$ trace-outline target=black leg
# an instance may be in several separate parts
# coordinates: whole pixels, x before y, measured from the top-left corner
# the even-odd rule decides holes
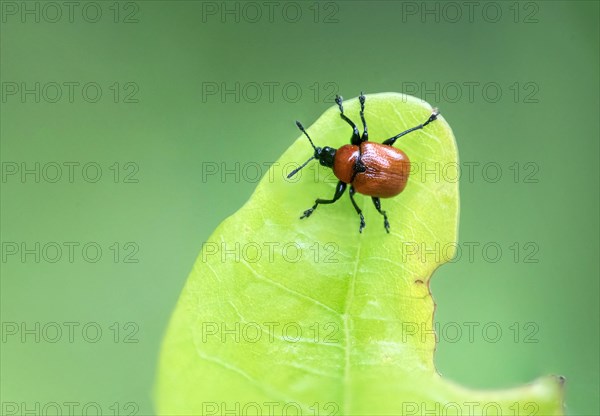
[[[361,142],[368,141],[368,131],[367,126],[364,115],[365,99],[366,101],[365,97],[361,91],[361,95],[359,97],[360,104],[361,106],[360,115],[362,123],[364,128],[363,133],[361,138]]]
[[[389,224],[386,212],[381,210],[381,206],[380,199],[377,197],[372,197],[372,200],[377,210],[384,218],[384,226],[386,230],[387,233],[389,233],[390,224]]]
[[[343,194],[346,188],[347,184],[341,181],[339,181],[336,187],[335,193],[333,199],[329,200],[321,199],[316,199],[314,205],[310,208],[304,211],[304,212],[300,219],[309,217],[312,214],[319,204],[331,204],[337,201]]]
[[[360,145],[361,141],[359,132],[357,126],[344,114],[343,105],[343,96],[336,95],[335,101],[339,107],[340,113],[341,118],[347,122],[353,129],[353,133],[351,139],[351,144],[356,145]]]
[[[421,129],[436,119],[440,112],[436,109],[434,109],[431,115],[427,121],[417,126],[400,133],[399,134],[384,141],[383,144],[392,146],[398,138],[399,138],[413,131]]]
[[[356,203],[354,199],[355,190],[353,186],[351,186],[349,192],[350,198],[352,203],[360,218],[360,221],[359,232],[362,233],[362,231],[365,226],[365,224],[364,217],[361,210]]]

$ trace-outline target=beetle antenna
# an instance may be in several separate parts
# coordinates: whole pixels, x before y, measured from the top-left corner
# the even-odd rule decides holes
[[[292,171],[287,177],[289,179],[299,171],[303,168],[311,161],[316,158],[313,156],[310,158],[303,164],[299,167]]]
[[[312,147],[313,147],[316,153],[317,149],[316,147],[309,136],[305,130],[304,126],[298,121],[296,121],[296,123],[297,127],[301,130],[308,139]]]

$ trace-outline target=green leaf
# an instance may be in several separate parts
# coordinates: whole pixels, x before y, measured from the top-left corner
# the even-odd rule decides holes
[[[297,179],[287,180],[284,176],[313,154],[308,141],[301,134],[259,184],[249,201],[235,214],[224,221],[205,244],[179,300],[163,344],[155,393],[158,413],[168,415],[274,414],[401,415],[445,414],[562,415],[562,377],[545,377],[523,387],[502,391],[472,391],[440,378],[434,366],[435,337],[431,334],[434,306],[428,282],[435,269],[452,257],[457,235],[458,206],[458,183],[445,174],[438,178],[420,174],[418,167],[457,167],[458,158],[454,135],[443,116],[423,129],[409,134],[394,144],[409,156],[413,169],[405,191],[392,199],[382,199],[382,208],[388,212],[391,234],[384,231],[383,220],[368,197],[355,196],[365,215],[366,229],[359,235],[359,219],[346,194],[333,205],[321,205],[309,219],[298,219],[317,197],[331,199],[336,181],[330,170],[313,161]],[[397,93],[368,95],[365,112],[371,141],[379,142],[425,121],[431,113],[431,106],[420,100]],[[339,147],[348,143],[352,131],[332,106],[307,130],[317,146]],[[344,102],[347,116],[360,123],[358,100]],[[421,255],[420,247],[443,247],[441,259]]]

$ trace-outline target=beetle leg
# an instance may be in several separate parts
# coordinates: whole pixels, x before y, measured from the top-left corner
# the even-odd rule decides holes
[[[386,212],[381,210],[381,205],[379,197],[372,197],[372,200],[377,210],[384,218],[384,226],[386,230],[387,233],[389,233],[390,224],[389,224]]]
[[[424,123],[400,133],[395,136],[388,139],[383,142],[382,144],[392,146],[398,138],[399,138],[413,131],[421,129],[427,125],[435,120],[439,114],[439,112],[437,109],[433,109],[433,111],[431,115],[428,120],[424,122]]]
[[[309,217],[312,214],[319,204],[331,204],[337,201],[343,194],[346,188],[347,184],[341,181],[339,181],[336,187],[335,193],[333,199],[329,200],[323,199],[316,199],[314,205],[310,208],[304,211],[303,215],[299,218],[301,219]]]
[[[350,198],[352,203],[360,218],[360,221],[359,232],[362,233],[362,231],[365,226],[364,216],[363,215],[361,210],[356,203],[353,196],[354,196],[355,190],[353,186],[351,186],[349,192]]]
[[[368,141],[368,131],[367,126],[364,115],[365,99],[366,101],[365,97],[361,91],[361,93],[359,97],[359,99],[361,107],[360,114],[361,120],[364,128],[362,136],[360,140],[362,142]]]
[[[336,95],[335,101],[339,107],[340,113],[341,118],[347,122],[353,129],[353,133],[351,139],[351,144],[356,145],[360,145],[361,141],[359,132],[357,127],[352,120],[351,120],[344,114],[343,103],[343,96]]]

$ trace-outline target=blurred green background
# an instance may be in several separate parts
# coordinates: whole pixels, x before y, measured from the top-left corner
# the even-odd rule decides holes
[[[335,92],[350,98],[365,93],[395,91],[413,94],[439,107],[454,130],[462,162],[460,235],[461,257],[437,271],[432,287],[441,335],[435,358],[441,374],[470,387],[498,388],[518,385],[549,373],[565,375],[567,414],[599,415],[599,271],[598,267],[599,3],[594,1],[488,2],[231,2],[167,1],[46,3],[2,1],[0,79],[2,86],[0,123],[2,172],[1,215],[1,402],[6,415],[55,403],[76,402],[75,409],[100,406],[104,414],[153,414],[152,390],[159,345],[178,295],[202,244],[218,224],[246,201],[260,176],[299,135],[293,120],[309,125],[331,104]],[[306,195],[307,204],[318,195]]]

